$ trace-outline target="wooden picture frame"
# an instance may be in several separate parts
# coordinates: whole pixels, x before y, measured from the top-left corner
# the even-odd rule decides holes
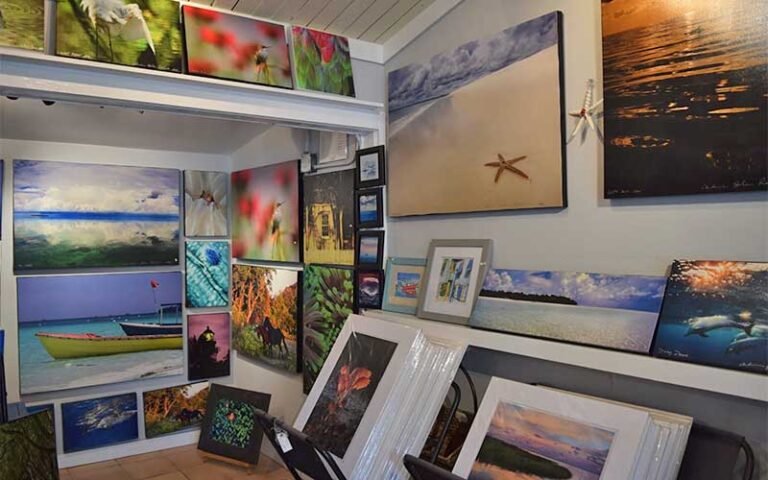
[[[355,192],[355,217],[356,227],[360,229],[379,228],[383,227],[383,219],[384,215],[383,206],[383,188],[378,188],[370,189]],[[367,199],[366,203],[374,202],[375,206],[375,218],[370,218],[369,210],[361,208],[361,202]],[[365,197],[375,197],[375,199],[368,199]],[[361,218],[364,214],[367,218]]]
[[[355,254],[355,264],[358,268],[369,269],[381,269],[383,264],[384,246],[384,231],[361,231],[357,234]],[[375,239],[376,243],[376,251],[375,258],[371,258],[371,239]]]
[[[357,150],[355,156],[356,171],[355,178],[355,189],[362,189],[384,185],[386,182],[386,174],[385,147],[381,145],[379,146]]]

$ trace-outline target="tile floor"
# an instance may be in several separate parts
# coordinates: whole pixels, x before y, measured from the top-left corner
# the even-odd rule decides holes
[[[207,458],[198,452],[196,445],[182,447],[76,467],[60,470],[60,480],[260,480],[292,480],[290,473],[279,464],[262,454],[258,465],[249,469],[243,468]]]

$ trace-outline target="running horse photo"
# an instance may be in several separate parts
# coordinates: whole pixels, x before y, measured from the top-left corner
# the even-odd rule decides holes
[[[288,355],[288,347],[284,335],[280,329],[273,326],[268,316],[266,316],[261,324],[257,327],[257,331],[265,347],[268,356],[273,356],[273,347],[277,346],[277,353],[280,357],[284,357]]]

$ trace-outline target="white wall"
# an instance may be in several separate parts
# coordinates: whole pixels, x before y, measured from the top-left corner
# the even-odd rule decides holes
[[[424,257],[431,238],[493,238],[495,243],[493,264],[498,267],[619,273],[663,274],[673,258],[767,260],[768,253],[768,194],[762,193],[610,201],[602,199],[602,148],[591,133],[583,145],[577,139],[567,147],[568,208],[562,211],[540,212],[516,212],[419,218],[389,219],[389,255]],[[601,68],[600,2],[596,0],[569,1],[565,0],[465,0],[387,63],[386,70],[390,71],[413,62],[423,61],[435,54],[481,36],[491,34],[540,15],[556,10],[563,11],[566,109],[580,109],[587,79],[597,80],[597,96],[601,96]],[[525,115],[525,112],[509,112],[513,115]]]
[[[2,240],[0,244],[0,325],[6,332],[5,363],[9,402],[20,401],[17,332],[16,282],[13,270],[12,159],[21,159],[171,168],[182,170],[189,169],[231,171],[231,161],[229,157],[220,155],[120,148],[66,143],[56,143],[0,139],[0,158],[5,159],[5,164],[2,205]],[[114,384],[24,396],[23,400],[28,403],[53,403],[131,392],[141,392],[158,388],[188,383],[185,375]],[[60,456],[62,466],[97,461],[149,451],[181,444],[196,442],[196,432],[166,437],[152,441],[141,441],[119,446]],[[150,271],[183,271],[184,266],[182,238],[179,266],[150,269]],[[57,410],[57,445],[61,445],[61,419]],[[230,383],[232,376],[214,380],[220,383]],[[127,268],[119,271],[147,271],[147,269]],[[143,429],[143,418],[140,412],[139,421]],[[5,117],[3,121],[14,121]]]
[[[768,192],[636,199],[610,201],[602,199],[602,147],[591,132],[583,144],[576,140],[567,147],[568,208],[562,210],[401,218],[388,219],[389,256],[425,257],[430,238],[491,238],[495,242],[493,266],[509,268],[663,275],[674,258],[768,261]],[[601,50],[600,1],[596,0],[465,0],[384,65],[388,72],[413,62],[422,62],[435,54],[555,10],[563,11],[566,110],[580,109],[587,79],[595,78],[597,98],[601,98]],[[723,395],[712,394],[526,358],[484,351],[466,357],[470,369],[486,374],[502,376],[528,382],[542,382],[574,390],[693,415],[699,422],[746,435],[757,453],[761,466],[756,478],[768,478],[768,409],[765,404]],[[526,112],[509,112],[515,116]],[[567,131],[574,125],[569,121]]]

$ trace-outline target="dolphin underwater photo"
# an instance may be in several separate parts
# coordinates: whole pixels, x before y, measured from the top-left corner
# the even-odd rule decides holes
[[[768,263],[725,261],[675,261],[672,266],[665,294],[652,354],[658,357],[764,374],[768,374]]]

